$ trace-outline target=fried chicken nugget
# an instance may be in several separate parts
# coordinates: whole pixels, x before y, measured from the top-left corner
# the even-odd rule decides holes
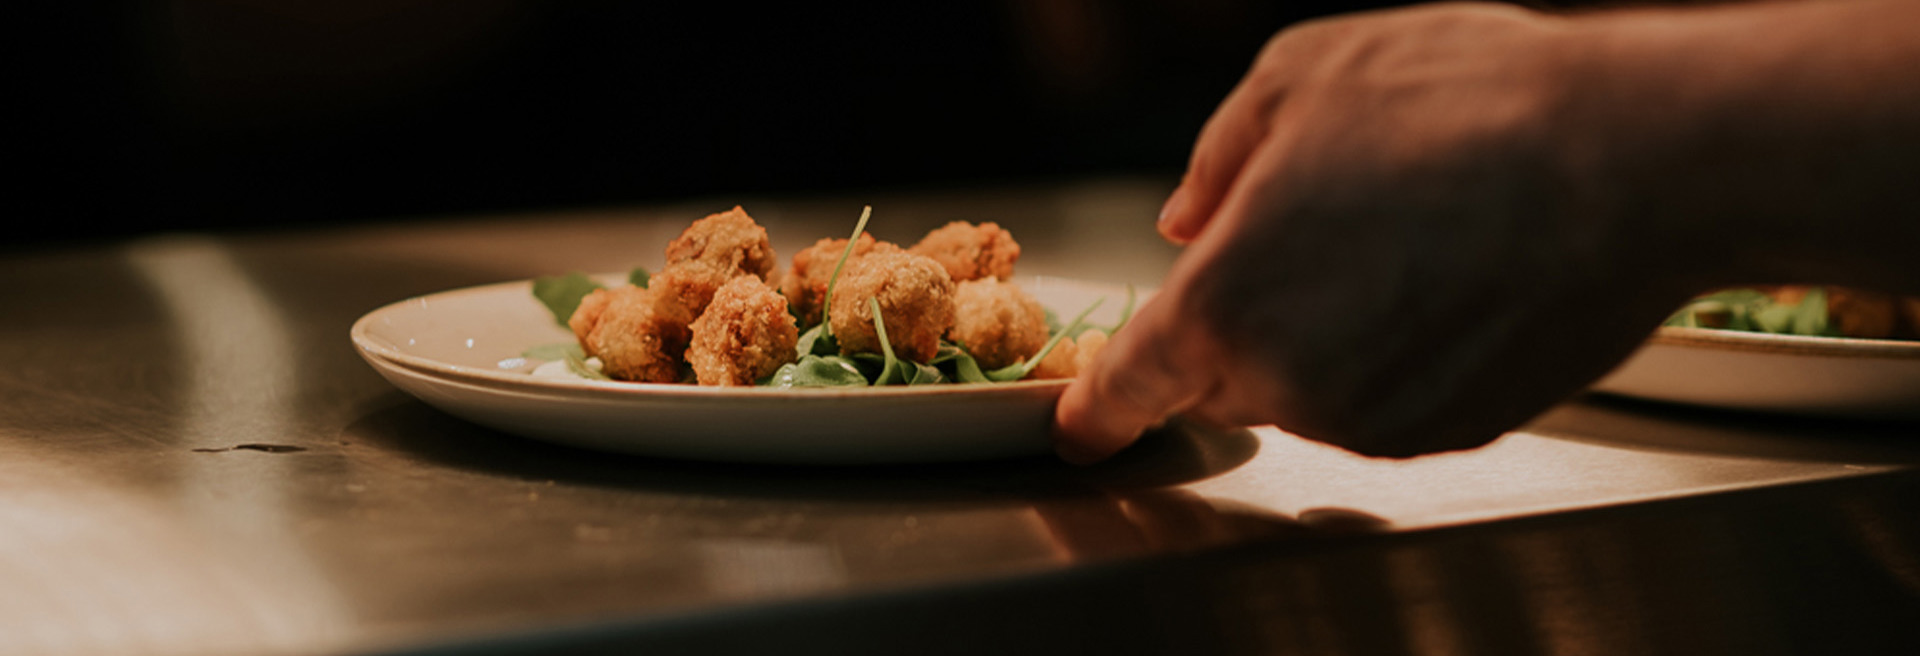
[[[939,338],[954,325],[954,283],[944,268],[931,258],[902,252],[871,254],[848,266],[837,286],[830,306],[830,324],[843,353],[880,352],[880,344],[876,335],[869,299],[878,300],[892,348],[897,357],[925,363],[937,353]]]
[[[801,326],[810,327],[819,323],[823,300],[834,269],[848,243],[847,239],[825,238],[795,254],[789,272],[782,278],[780,287]],[[848,265],[869,254],[903,252],[896,244],[875,240],[869,233],[861,233],[848,260]]]
[[[750,386],[772,375],[783,365],[795,360],[798,330],[792,315],[787,312],[787,299],[753,275],[740,275],[719,288],[704,312],[691,324],[691,342],[685,355],[700,385],[721,386]]]
[[[614,296],[610,290],[600,287],[588,293],[580,302],[567,322],[577,339],[584,345],[590,332],[599,322],[604,311]]]
[[[1072,378],[1088,368],[1099,352],[1108,343],[1108,334],[1098,329],[1091,329],[1081,333],[1078,337],[1063,338],[1035,367],[1029,377],[1033,379],[1053,379]]]
[[[1009,232],[991,221],[977,225],[962,221],[955,221],[932,231],[911,248],[908,252],[933,258],[941,264],[955,281],[961,281],[992,277],[1004,280],[1008,279],[1020,254],[1020,247]]]
[[[753,274],[767,281],[775,268],[777,259],[765,229],[754,221],[739,205],[726,212],[713,214],[695,221],[667,246],[666,253],[668,266],[685,262],[702,262],[722,270],[733,269]]]
[[[953,326],[947,333],[948,340],[960,345],[972,355],[983,369],[990,370],[1017,363],[1035,354],[1049,339],[1045,310],[1035,298],[1015,284],[989,277],[958,282],[953,295],[955,319]]]
[[[665,318],[658,311],[655,295],[646,288],[624,286],[592,292],[581,304],[569,321],[587,355],[601,359],[603,373],[614,379],[641,382],[673,383],[682,380],[681,353],[685,350],[688,338],[686,324],[675,319]]]
[[[700,260],[692,260],[671,264],[650,278],[649,286],[656,294],[664,316],[683,320],[689,324],[705,311],[718,289],[734,278],[741,276],[753,277],[751,273],[733,267]]]

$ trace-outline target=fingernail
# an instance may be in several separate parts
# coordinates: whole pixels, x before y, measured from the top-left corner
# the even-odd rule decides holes
[[[1175,189],[1169,196],[1163,205],[1157,220],[1157,224],[1163,233],[1170,220],[1177,215],[1184,211],[1187,201],[1187,187],[1183,184]]]

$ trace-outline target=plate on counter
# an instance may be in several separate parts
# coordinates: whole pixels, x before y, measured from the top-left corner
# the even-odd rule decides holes
[[[351,338],[362,358],[396,387],[449,414],[512,434],[592,449],[655,456],[718,461],[802,464],[863,464],[966,461],[1040,455],[1052,452],[1048,432],[1054,407],[1068,381],[1020,381],[1009,383],[809,389],[735,388],[542,377],[529,374],[535,364],[519,356],[530,348],[574,339],[531,294],[531,281],[518,281],[441,292],[393,303],[362,316],[351,328]],[[1055,314],[1070,317],[1103,297],[1108,300],[1087,320],[1097,325],[1116,322],[1127,292],[1124,287],[1058,278],[1027,278],[1017,281]],[[623,278],[611,275],[605,284],[618,284]]]
[[[1659,401],[1737,410],[1865,419],[1920,419],[1920,341],[1818,337],[1698,328],[1662,327],[1636,354],[1592,387],[1593,391]]]

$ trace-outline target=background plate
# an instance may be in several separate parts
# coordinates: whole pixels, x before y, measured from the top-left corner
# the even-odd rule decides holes
[[[1870,419],[1920,419],[1920,342],[1796,336],[1696,328],[1663,327],[1627,362],[1592,387],[1595,391],[1661,401],[1742,410]]]

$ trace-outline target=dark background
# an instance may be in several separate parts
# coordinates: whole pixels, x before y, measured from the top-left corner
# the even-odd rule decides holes
[[[1048,181],[1112,174],[1177,175],[1201,124],[1273,32],[1301,19],[1393,3],[1188,0],[777,3],[481,0],[179,0],[106,5],[56,2],[51,15],[13,22],[15,118],[7,130],[12,247],[121,237],[166,230],[241,230],[451,214],[616,204],[692,196],[967,186]]]

